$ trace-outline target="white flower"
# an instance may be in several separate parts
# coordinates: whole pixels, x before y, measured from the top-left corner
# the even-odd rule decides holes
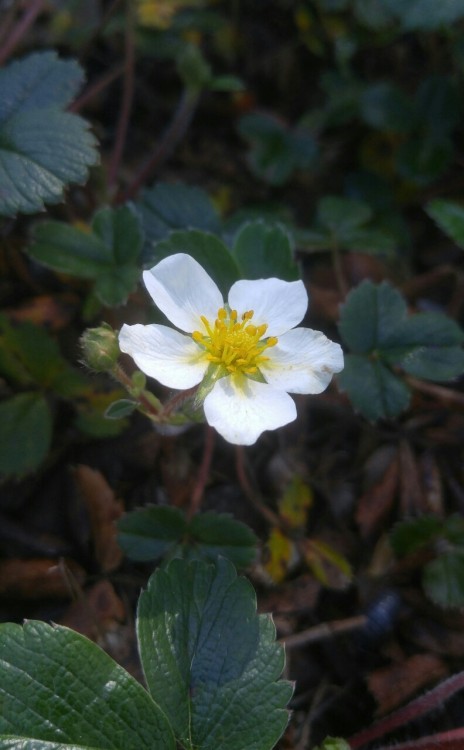
[[[187,254],[176,254],[165,259],[143,274],[145,284],[156,305],[176,327],[185,333],[159,324],[123,326],[119,336],[121,350],[131,355],[140,369],[166,386],[178,389],[187,389],[197,385],[207,394],[204,400],[204,410],[207,422],[232,444],[252,445],[263,431],[280,427],[296,419],[296,406],[289,393],[316,394],[326,389],[333,375],[343,369],[343,354],[341,348],[320,332],[305,328],[295,328],[305,315],[309,299],[302,281],[288,282],[274,278],[255,280],[239,280],[232,285],[226,305],[216,284],[197,261]]]

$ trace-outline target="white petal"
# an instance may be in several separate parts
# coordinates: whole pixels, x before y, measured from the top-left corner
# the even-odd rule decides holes
[[[254,381],[242,376],[237,379],[226,377],[219,380],[205,400],[204,409],[207,422],[212,426],[230,443],[241,445],[249,445],[254,444],[263,431],[276,429],[294,420],[297,414],[295,404],[290,396],[285,392],[276,390],[269,385]]]
[[[281,389],[289,392],[305,394],[310,393],[314,394],[321,393],[329,384],[334,373],[340,372],[343,368],[343,353],[341,348],[338,344],[333,342],[320,332],[305,328],[296,328],[279,337],[278,344],[265,352],[269,357],[269,361],[261,366],[262,373],[268,383],[275,388]]]
[[[231,309],[235,309],[240,314],[249,310],[254,310],[252,324],[257,325],[265,323],[269,326],[265,336],[278,336],[300,323],[304,316],[308,305],[308,297],[303,281],[288,282],[275,278],[255,280],[241,280],[234,283],[229,292],[229,304]]]
[[[143,273],[143,279],[148,291],[157,306],[173,324],[182,330],[190,333],[199,329],[204,330],[199,316],[204,316],[210,321],[214,321],[217,316],[218,309],[224,305],[222,294],[215,283],[199,263],[187,254],[180,253],[167,257],[151,269]]]
[[[186,389],[198,384],[202,379],[207,368],[207,362],[204,358],[202,352],[192,339],[166,326],[154,324],[145,326],[137,324],[135,325],[123,325],[119,335],[119,342],[121,350],[131,356],[139,368],[147,375],[156,379],[161,383],[166,386],[178,389]]]

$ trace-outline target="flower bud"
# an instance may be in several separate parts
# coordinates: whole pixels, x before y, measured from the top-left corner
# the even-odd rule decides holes
[[[113,369],[120,355],[117,333],[108,324],[104,324],[97,328],[87,329],[81,337],[81,344],[85,362],[89,367],[98,372],[103,372]]]

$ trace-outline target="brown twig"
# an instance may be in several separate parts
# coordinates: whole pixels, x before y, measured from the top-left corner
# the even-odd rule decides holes
[[[132,0],[127,0],[126,5],[126,18],[125,51],[123,89],[121,107],[118,120],[114,147],[108,170],[108,185],[110,188],[115,185],[125,145],[134,95],[135,48],[134,33],[134,10]]]
[[[400,727],[404,726],[441,706],[448,699],[464,688],[464,670],[444,681],[428,692],[414,700],[402,708],[390,714],[348,740],[351,750],[356,750],[369,742],[385,736]]]
[[[153,175],[159,167],[173,152],[180,141],[184,136],[189,126],[192,119],[199,100],[199,96],[185,89],[182,95],[172,121],[167,128],[161,138],[158,145],[152,155],[136,175],[134,179],[125,190],[120,192],[115,198],[114,203],[120,204],[132,199]]]
[[[45,9],[45,0],[31,0],[28,7],[25,10],[21,18],[10,34],[6,43],[0,51],[0,66],[3,65],[13,52],[21,40],[26,34],[39,14]]]
[[[410,740],[402,743],[397,743],[393,746],[385,746],[382,748],[378,748],[378,750],[439,750],[441,747],[444,750],[463,750],[464,746],[464,728],[461,727],[456,729],[450,730],[414,740]]]
[[[258,494],[253,488],[247,476],[245,465],[245,455],[243,446],[236,446],[236,470],[239,483],[244,493],[248,499],[262,516],[273,526],[280,528],[282,527],[282,521],[277,514],[268,507],[261,499]]]
[[[215,432],[207,423],[205,426],[205,438],[202,461],[199,469],[197,478],[191,498],[188,514],[189,520],[198,512],[204,493],[210,470],[214,448],[215,438]]]
[[[337,620],[320,624],[300,632],[284,637],[280,639],[287,649],[292,648],[297,648],[312,643],[317,642],[344,633],[360,629],[366,624],[367,618],[364,614],[341,620]]]
[[[436,384],[423,381],[411,376],[406,376],[405,379],[408,384],[417,391],[433,396],[442,401],[458,404],[464,407],[464,394]]]

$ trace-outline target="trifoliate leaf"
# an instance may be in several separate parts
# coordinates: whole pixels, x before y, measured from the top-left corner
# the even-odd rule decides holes
[[[270,617],[257,615],[255,594],[248,581],[238,577],[233,566],[224,559],[215,564],[174,560],[164,569],[158,569],[149,581],[148,589],[140,596],[137,625],[142,663],[150,692],[169,718],[178,741],[188,750],[199,747],[203,750],[267,750],[273,747],[285,728],[288,716],[285,706],[292,693],[290,684],[279,680],[284,663],[284,651],[275,641],[275,629]]]
[[[81,635],[67,628],[59,626],[52,627],[42,622],[29,621],[23,627],[13,624],[0,625],[0,748],[27,748],[31,750],[69,750],[97,748],[123,748],[127,750],[174,750],[175,745],[173,735],[165,716],[140,684],[96,645]]]
[[[215,560],[220,556],[227,558],[238,567],[245,567],[251,563],[256,554],[256,537],[246,525],[225,514],[209,513],[198,513],[189,522],[180,509],[169,507],[149,507],[131,512],[118,521],[119,543],[130,559],[141,561],[155,560],[165,556],[194,557]]]
[[[87,123],[78,116],[62,110],[74,95],[84,76],[76,62],[59,60],[53,52],[34,53],[22,61],[12,63],[0,72],[0,88],[2,92],[2,101],[0,105],[0,183],[2,187],[0,198],[0,215],[11,216],[18,212],[31,213],[42,210],[45,203],[56,203],[62,200],[64,187],[71,182],[83,183],[87,177],[88,168],[97,162],[96,143]]]
[[[130,207],[123,206],[119,208],[103,208],[96,213],[93,219],[90,231],[56,221],[48,221],[37,225],[34,232],[32,245],[28,249],[29,255],[42,264],[59,272],[94,281],[94,293],[101,303],[110,306],[115,306],[123,303],[134,288],[140,276],[140,259],[143,242],[143,236],[138,217]]]

